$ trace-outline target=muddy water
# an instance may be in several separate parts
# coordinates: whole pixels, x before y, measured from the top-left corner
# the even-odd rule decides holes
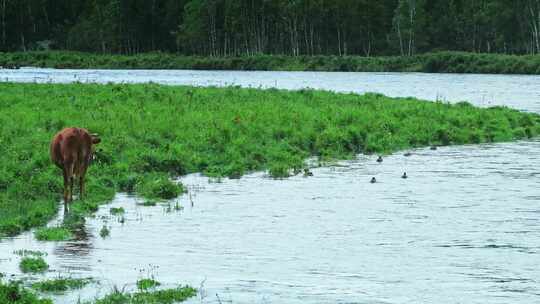
[[[258,172],[240,179],[209,183],[207,178],[195,175],[181,179],[191,190],[192,195],[178,200],[183,209],[175,208],[175,203],[148,207],[137,206],[137,198],[119,194],[113,204],[103,207],[87,225],[88,239],[55,244],[36,242],[29,233],[0,243],[0,259],[2,272],[18,274],[17,261],[10,251],[23,248],[45,250],[53,271],[47,275],[69,274],[79,277],[91,276],[101,281],[101,287],[91,286],[81,291],[57,298],[58,303],[70,303],[79,298],[92,298],[114,286],[131,288],[136,278],[154,275],[168,286],[181,281],[201,288],[204,303],[357,303],[531,303],[540,301],[540,171],[540,141],[512,144],[448,147],[437,150],[415,150],[409,158],[400,153],[387,157],[380,165],[373,157],[359,156],[357,160],[338,163],[334,166],[313,169],[314,177],[297,176],[286,180],[273,180]],[[108,213],[110,207],[125,207],[124,223]],[[111,227],[111,236],[103,240],[98,234],[104,223]],[[377,176],[378,184],[368,183],[372,176]],[[408,180],[400,178],[404,170],[409,174]]]
[[[355,93],[376,92],[395,97],[407,97],[412,96],[428,100],[438,100],[454,102],[466,100],[480,106],[504,105],[523,110],[540,112],[540,76],[528,75],[498,75],[407,73],[368,73],[346,72],[275,72],[253,71],[205,71],[183,70],[86,70],[23,68],[18,70],[10,70],[0,69],[0,81],[56,83],[83,82],[112,83],[142,83],[151,82],[174,85],[217,86],[239,85],[245,87],[252,87],[292,89],[311,88]]]

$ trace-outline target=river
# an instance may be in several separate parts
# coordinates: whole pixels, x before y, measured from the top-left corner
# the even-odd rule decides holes
[[[21,278],[14,249],[44,250],[52,270],[44,276],[93,277],[100,281],[81,290],[55,297],[56,303],[72,303],[106,294],[115,286],[133,290],[136,279],[153,275],[167,287],[180,283],[200,288],[199,296],[188,303],[534,303],[540,301],[540,140],[509,143],[442,147],[437,150],[419,149],[387,156],[378,164],[375,156],[358,155],[357,159],[313,169],[313,177],[298,176],[282,180],[271,179],[260,171],[235,180],[211,181],[197,174],[181,177],[191,194],[154,207],[139,206],[140,198],[118,193],[113,203],[102,207],[94,217],[88,219],[85,238],[67,242],[45,243],[36,241],[31,232],[0,241],[0,271]],[[468,101],[480,106],[504,105],[540,114],[540,76],[367,73],[166,71],[94,71],[38,69],[0,70],[0,79],[24,82],[153,82],[171,84],[214,86],[234,85],[291,89],[307,87],[345,92],[378,92],[392,96],[413,96],[429,100]],[[110,207],[122,207],[127,211],[123,217],[109,215]],[[106,224],[111,230],[110,237],[100,238],[99,231]],[[368,183],[374,175],[378,183]],[[400,178],[407,171],[408,179]]]

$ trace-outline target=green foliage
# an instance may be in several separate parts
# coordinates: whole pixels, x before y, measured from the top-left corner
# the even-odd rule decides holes
[[[91,280],[87,279],[62,278],[61,278],[54,279],[45,280],[32,284],[32,288],[41,292],[57,293],[61,293],[73,289],[80,289],[82,288],[91,282]]]
[[[1,5],[3,30],[0,39],[0,50],[6,51],[48,50],[55,49],[127,54],[154,51],[210,56],[274,54],[299,55],[355,55],[372,56],[406,54],[444,50],[458,50],[471,52],[504,53],[539,53],[538,22],[540,15],[540,3],[536,0],[519,1],[499,0],[467,1],[459,0],[341,0],[337,1],[305,0],[285,1],[271,0],[215,0],[211,1],[195,0],[111,1],[65,0],[16,1],[11,0]],[[132,58],[126,58],[120,63],[128,68],[139,64]],[[338,69],[350,70],[349,61],[342,61]],[[268,64],[263,60],[247,61],[246,65]],[[8,67],[18,65],[15,61],[2,64]],[[46,62],[47,58],[42,57],[36,63]],[[167,66],[165,57],[160,65]]]
[[[540,56],[534,55],[509,55],[454,52],[439,52],[413,56],[375,57],[345,56],[299,56],[261,55],[246,57],[198,57],[167,54],[160,54],[148,53],[129,56],[119,55],[100,55],[85,53],[48,51],[44,52],[10,53],[0,54],[0,67],[9,63],[15,63],[19,66],[35,66],[57,68],[154,69],[192,69],[237,70],[274,70],[297,71],[342,71],[365,72],[432,72],[441,73],[540,74]],[[174,158],[168,158],[163,155],[155,155],[151,153],[140,157],[146,161],[146,165],[167,168],[171,173],[182,174],[186,171],[185,165]],[[60,129],[66,124],[60,119],[44,122],[45,128],[49,130]],[[96,155],[100,163],[109,163],[111,159],[110,154],[100,152]],[[127,189],[134,184],[134,180],[124,180]],[[60,184],[55,184],[50,187],[60,187]]]
[[[161,285],[161,283],[155,280],[150,278],[148,278],[144,279],[138,280],[136,284],[138,289],[141,291],[146,291],[153,288],[157,287]]]
[[[5,304],[53,304],[52,300],[46,299],[41,299],[29,290],[23,287],[22,283],[13,281],[7,283],[0,281],[0,303]]]
[[[63,227],[46,227],[44,228],[40,228],[36,230],[34,234],[35,234],[36,239],[42,241],[65,241],[70,239],[74,236],[72,234],[67,228]]]
[[[62,226],[74,232],[82,227],[86,214],[96,211],[99,205],[112,199],[117,191],[131,191],[155,201],[174,197],[184,191],[182,185],[170,180],[181,174],[200,172],[213,177],[237,177],[256,170],[268,170],[273,177],[284,177],[302,171],[306,157],[315,156],[328,160],[352,158],[358,153],[388,153],[408,148],[435,145],[477,143],[520,139],[537,136],[540,132],[540,116],[501,107],[482,109],[463,103],[454,105],[421,101],[409,98],[390,98],[377,94],[356,95],[307,90],[297,91],[244,89],[236,88],[201,88],[152,85],[24,84],[1,83],[0,88],[0,217],[0,233],[12,235],[29,228],[43,225],[56,214],[62,193],[62,174],[49,160],[49,142],[58,129],[68,125],[86,127],[102,136],[99,158],[89,167],[87,175],[87,193],[84,200],[74,201]]]
[[[20,263],[19,266],[20,270],[24,273],[40,273],[44,272],[48,270],[49,266],[42,257],[31,257],[27,256],[22,258]]]
[[[106,226],[105,225],[100,229],[100,233],[99,231],[101,237],[104,238],[108,237],[110,234],[110,229]]]
[[[131,56],[113,55],[98,55],[85,53],[65,52],[28,52],[24,53],[0,53],[0,66],[12,61],[21,66],[38,66],[56,68],[68,68],[143,69],[180,69],[253,70],[316,71],[382,72],[426,72],[439,73],[540,74],[540,56],[534,55],[525,56],[455,52],[441,52],[412,56],[380,57],[338,56],[297,56],[261,55],[246,57],[192,57],[168,54],[140,54]],[[173,159],[160,159],[155,155],[150,154],[145,156],[148,165],[166,166],[172,173],[183,174],[186,170],[185,165]],[[47,130],[61,129],[66,123],[60,120],[44,122]],[[110,154],[99,152],[97,156],[99,162],[106,163],[111,161]],[[133,185],[134,180],[124,180],[126,189]],[[50,187],[60,187],[60,184],[55,184]]]
[[[540,56],[536,55],[520,56],[510,55],[488,54],[467,53],[459,52],[442,52],[438,53],[422,55],[423,61],[423,65],[421,71],[425,72],[440,73],[473,73],[496,74],[539,74],[540,70]]]
[[[165,174],[156,173],[150,174],[140,179],[135,188],[136,191],[145,197],[156,199],[171,199],[176,197],[185,191],[184,190],[181,184],[178,184],[170,180],[169,176]]]
[[[97,300],[92,304],[144,304],[148,303],[171,304],[185,301],[190,298],[196,296],[197,290],[188,286],[181,286],[174,289],[169,289],[154,291],[148,291],[150,292],[143,291],[132,294],[123,293],[117,290],[102,299]]]
[[[125,209],[121,207],[119,208],[110,208],[110,213],[113,215],[121,215],[125,213]]]

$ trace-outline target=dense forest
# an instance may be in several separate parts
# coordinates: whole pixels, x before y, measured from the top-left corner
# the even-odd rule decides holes
[[[86,51],[104,53],[134,54],[153,51],[174,52],[187,55],[220,56],[266,54],[297,55],[408,55],[444,50],[491,53],[522,54],[540,54],[540,0],[271,0],[0,0],[0,51],[48,50],[52,49]]]

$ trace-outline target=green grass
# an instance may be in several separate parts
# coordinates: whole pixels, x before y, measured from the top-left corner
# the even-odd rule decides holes
[[[121,207],[119,208],[110,208],[110,214],[115,215],[123,215],[125,213],[125,209]]]
[[[66,126],[81,126],[100,134],[102,142],[87,175],[87,194],[84,201],[75,201],[63,226],[73,231],[84,225],[84,215],[97,210],[99,204],[111,200],[118,191],[134,192],[151,200],[168,199],[183,193],[183,186],[169,179],[188,173],[201,172],[212,177],[226,176],[236,178],[254,170],[267,170],[273,177],[282,178],[302,171],[306,157],[317,156],[324,160],[353,158],[357,153],[388,153],[413,147],[507,141],[534,137],[540,133],[540,116],[501,107],[485,109],[474,107],[465,102],[453,105],[435,102],[426,102],[411,98],[389,98],[378,94],[356,95],[307,90],[294,91],[229,88],[201,88],[152,85],[34,84],[1,83],[0,88],[0,209],[0,234],[13,235],[32,227],[43,225],[56,214],[61,201],[62,187],[61,172],[49,160],[49,142],[56,132]]]
[[[188,286],[178,286],[180,287],[170,289],[146,291],[140,291],[132,294],[121,292],[116,290],[104,298],[84,303],[88,304],[147,304],[151,303],[156,304],[170,304],[182,302],[197,295],[197,290]],[[24,287],[22,283],[17,281],[6,282],[0,281],[0,303],[5,304],[53,304],[52,300],[39,298],[36,294],[29,289]],[[63,279],[59,278],[35,283],[31,287],[42,292],[51,292],[55,293],[62,292],[73,289],[78,289],[83,287],[91,281],[84,279]]]
[[[105,238],[109,236],[110,234],[110,229],[106,226],[105,225],[101,228],[99,233],[102,238]]]
[[[52,301],[48,299],[41,299],[30,290],[23,287],[22,283],[13,281],[8,283],[0,281],[0,303],[5,304],[52,304]]]
[[[181,184],[171,183],[169,177],[159,174],[147,174],[144,178],[140,180],[140,184],[138,185],[139,193],[143,196],[152,199],[170,199],[174,198],[178,196],[185,191]]]
[[[181,302],[197,295],[197,290],[188,286],[181,286],[177,288],[154,291],[143,291],[131,294],[124,293],[117,290],[104,298],[96,300],[93,304],[146,304],[150,303],[161,304],[169,304]]]
[[[71,239],[73,236],[69,229],[65,227],[44,227],[36,230],[34,234],[35,234],[36,239],[42,241],[65,241]]]
[[[92,281],[89,279],[85,279],[63,278],[57,278],[55,279],[51,279],[42,281],[32,284],[32,288],[41,292],[54,293],[61,293],[69,290],[76,289],[81,289]]]
[[[459,73],[495,73],[518,74],[540,74],[540,55],[518,55],[484,54],[460,52],[440,52],[411,56],[370,57],[354,56],[298,56],[260,55],[240,57],[210,57],[186,56],[163,53],[151,53],[128,56],[124,55],[108,55],[60,51],[42,52],[0,53],[0,66],[8,67],[19,66],[30,66],[56,68],[94,68],[117,69],[196,69],[231,70],[336,71],[379,72],[436,72]]]
[[[157,287],[161,285],[161,283],[155,280],[150,278],[145,278],[147,279],[142,279],[138,280],[136,284],[138,289],[141,291],[146,291],[153,288]]]
[[[19,266],[20,270],[24,273],[42,273],[48,270],[49,266],[42,257],[35,257],[27,256],[22,258],[20,263]]]

